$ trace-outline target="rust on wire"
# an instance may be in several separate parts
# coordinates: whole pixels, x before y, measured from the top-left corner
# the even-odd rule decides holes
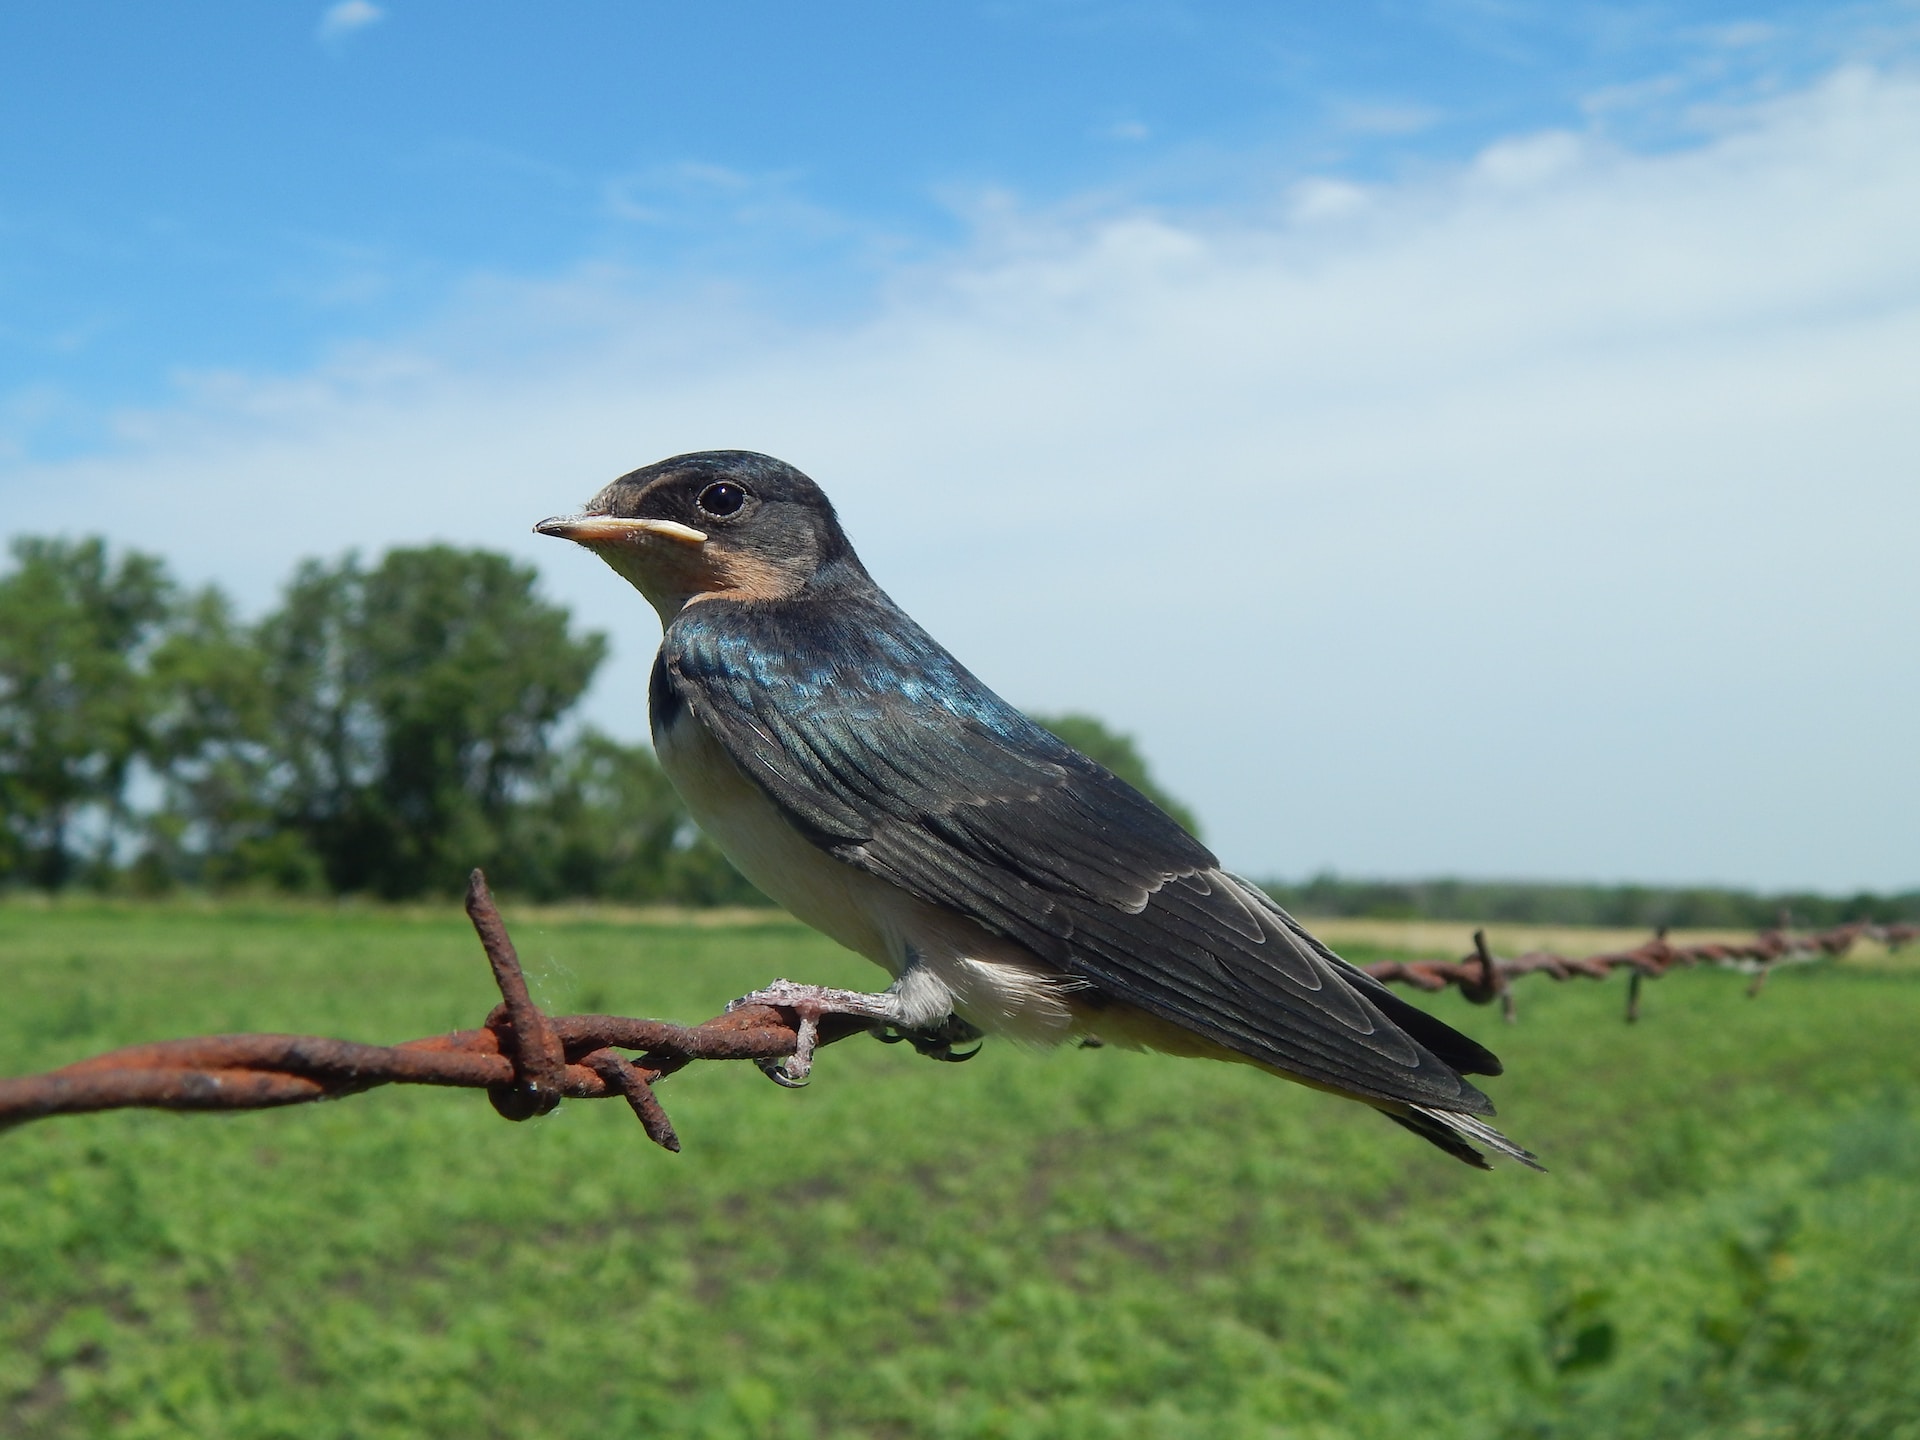
[[[697,1026],[606,1015],[546,1016],[532,1001],[516,954],[480,871],[468,887],[467,907],[503,998],[481,1028],[383,1046],[310,1036],[267,1034],[224,1035],[157,1042],[109,1052],[39,1075],[0,1079],[0,1127],[53,1115],[135,1107],[187,1110],[238,1110],[268,1108],[337,1098],[393,1083],[487,1090],[496,1110],[512,1120],[548,1112],[562,1098],[626,1098],[651,1140],[674,1151],[679,1139],[651,1087],[694,1060],[762,1060],[790,1055],[797,1044],[797,1016],[772,1006],[744,1006]],[[820,1045],[858,1033],[866,1022],[827,1017],[821,1021]],[[616,1053],[621,1050],[640,1052],[635,1061]]]
[[[1475,932],[1475,951],[1457,961],[1386,961],[1360,967],[1377,980],[1437,992],[1453,986],[1470,1002],[1484,1005],[1499,997],[1507,1020],[1514,1019],[1512,979],[1542,973],[1559,982],[1577,978],[1605,979],[1616,969],[1630,970],[1626,1019],[1638,1020],[1642,981],[1657,979],[1676,968],[1710,964],[1745,969],[1754,975],[1746,993],[1757,996],[1773,966],[1841,957],[1862,940],[1874,940],[1893,950],[1920,938],[1920,925],[1909,923],[1882,925],[1857,922],[1810,934],[1791,934],[1784,927],[1768,931],[1747,942],[1708,942],[1679,946],[1669,943],[1664,927],[1639,947],[1582,957],[1533,950],[1507,960],[1493,957],[1484,930]]]
[[[486,1028],[494,1032],[500,1049],[514,1061],[514,1084],[489,1089],[489,1098],[496,1111],[509,1120],[520,1121],[551,1112],[561,1101],[566,1059],[561,1042],[545,1014],[533,1002],[516,951],[480,870],[476,868],[469,877],[465,908],[487,955],[503,1002],[487,1019]]]
[[[0,1080],[0,1127],[54,1115],[136,1107],[193,1110],[261,1109],[333,1099],[394,1083],[485,1090],[498,1113],[518,1121],[547,1113],[563,1098],[624,1098],[652,1141],[675,1152],[681,1144],[655,1091],[658,1081],[699,1060],[772,1060],[795,1053],[800,1018],[787,1008],[744,1005],[696,1026],[608,1015],[548,1016],[534,1004],[510,937],[479,870],[471,876],[466,904],[502,998],[480,1028],[384,1046],[318,1037],[277,1034],[220,1035],[143,1044],[88,1058],[47,1073]],[[1457,961],[1380,962],[1362,967],[1377,980],[1436,992],[1452,986],[1477,1005],[1500,999],[1506,1019],[1514,1018],[1512,980],[1525,975],[1603,979],[1619,968],[1631,971],[1626,1019],[1638,1019],[1641,983],[1679,967],[1708,963],[1746,968],[1754,974],[1751,996],[1777,964],[1839,957],[1867,938],[1895,949],[1920,937],[1920,925],[1855,923],[1812,934],[1792,935],[1782,926],[1749,942],[1672,945],[1663,930],[1637,948],[1580,957],[1535,950],[1510,959],[1495,958],[1483,929],[1475,933],[1475,951]],[[865,1031],[868,1021],[828,1015],[820,1020],[820,1045]]]

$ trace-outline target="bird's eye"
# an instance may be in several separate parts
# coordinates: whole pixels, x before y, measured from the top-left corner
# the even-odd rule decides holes
[[[699,494],[696,502],[701,511],[709,515],[720,518],[730,517],[739,512],[746,502],[749,493],[741,486],[732,482],[720,481],[706,486]]]

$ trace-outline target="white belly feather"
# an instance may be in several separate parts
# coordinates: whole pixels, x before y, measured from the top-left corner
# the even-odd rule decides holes
[[[1078,1030],[1068,999],[1076,983],[1046,966],[1022,947],[995,935],[966,918],[934,906],[817,848],[799,834],[760,788],[748,780],[687,705],[655,737],[659,761],[694,818],[747,879],[805,923],[882,966],[902,982],[895,989],[925,1001],[930,1024],[951,1009],[985,1030],[1032,1043],[1055,1044]]]

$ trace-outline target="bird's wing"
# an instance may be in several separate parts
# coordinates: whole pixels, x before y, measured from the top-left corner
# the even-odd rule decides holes
[[[1498,1073],[1494,1056],[1333,956],[1256,888],[1222,871],[1209,851],[1144,796],[1004,703],[890,603],[827,606],[792,602],[780,606],[691,605],[667,632],[657,674],[670,703],[687,703],[738,764],[813,844],[932,903],[958,911],[1103,991],[1260,1062],[1338,1091],[1456,1112],[1491,1114],[1490,1102],[1456,1072]]]

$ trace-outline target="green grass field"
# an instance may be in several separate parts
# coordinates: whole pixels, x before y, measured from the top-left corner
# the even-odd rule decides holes
[[[542,1122],[508,1126],[476,1094],[396,1089],[305,1109],[233,1117],[132,1113],[54,1120],[0,1134],[0,1436],[27,1437],[1221,1437],[1920,1437],[1920,968],[1871,960],[1783,971],[1754,1002],[1730,973],[1686,972],[1650,988],[1642,1024],[1621,1024],[1622,984],[1525,982],[1517,1027],[1445,995],[1423,1002],[1497,1046],[1510,1073],[1492,1084],[1507,1130],[1541,1153],[1553,1172],[1472,1173],[1360,1109],[1237,1067],[1098,1050],[1032,1056],[999,1044],[960,1067],[856,1038],[824,1053],[810,1090],[786,1094],[745,1066],[701,1066],[662,1087],[687,1149],[676,1157],[649,1146],[623,1105],[572,1103]],[[478,948],[452,905],[445,912],[0,906],[0,1073],[26,1073],[126,1042],[231,1029],[298,1030],[385,1041],[474,1024],[492,1002]],[[774,975],[870,984],[877,972],[788,923],[676,925],[508,912],[546,1005],[696,1019]]]

